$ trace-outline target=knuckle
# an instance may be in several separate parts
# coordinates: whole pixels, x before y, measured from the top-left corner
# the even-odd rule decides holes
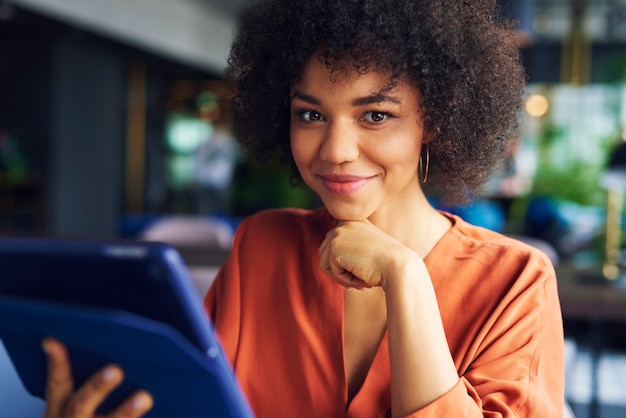
[[[47,384],[47,390],[53,393],[56,393],[64,391],[73,386],[73,383],[71,379],[64,375],[51,375],[48,379]]]

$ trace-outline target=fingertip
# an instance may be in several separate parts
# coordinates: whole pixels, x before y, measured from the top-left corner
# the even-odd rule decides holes
[[[57,340],[51,337],[45,337],[41,342],[42,349],[47,356],[53,356],[58,355],[59,352],[63,350],[62,344]]]
[[[41,342],[41,347],[43,351],[46,355],[50,355],[51,349],[52,349],[50,345],[51,345],[50,339],[46,338],[44,338]]]
[[[140,390],[133,397],[131,404],[132,408],[137,411],[145,412],[149,410],[153,407],[154,401],[152,396],[146,391]]]
[[[100,378],[102,382],[107,384],[115,382],[122,381],[124,377],[122,369],[116,365],[112,364],[104,367],[100,374]]]

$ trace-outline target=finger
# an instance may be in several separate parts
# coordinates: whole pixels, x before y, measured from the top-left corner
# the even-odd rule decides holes
[[[331,262],[331,270],[330,274],[333,279],[342,285],[350,289],[352,288],[360,290],[366,288],[371,288],[372,286],[356,276],[351,272],[341,267],[338,267]]]
[[[48,358],[48,371],[47,382],[45,391],[46,403],[44,418],[53,418],[60,417],[62,412],[74,389],[74,383],[67,351],[63,344],[56,340],[51,338],[47,338],[42,341],[42,347]]]
[[[357,289],[372,288],[372,286],[363,280],[351,274],[350,273],[349,285],[352,287]]]
[[[136,392],[123,403],[111,414],[106,417],[109,418],[137,418],[142,416],[152,408],[154,402],[152,396],[146,391],[141,390]]]
[[[338,264],[338,261],[332,259],[331,241],[334,239],[334,235],[331,229],[328,233],[325,239],[318,249],[320,255],[319,268],[327,274],[331,279],[344,286],[348,286],[353,275]]]
[[[67,405],[66,410],[71,417],[79,418],[86,417],[92,417],[98,407],[111,392],[114,389],[123,381],[123,372],[118,366],[112,365],[108,365],[89,378],[75,393]]]

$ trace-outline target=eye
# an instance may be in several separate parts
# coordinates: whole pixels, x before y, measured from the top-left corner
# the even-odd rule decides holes
[[[312,122],[325,120],[322,114],[313,110],[303,110],[299,112],[298,113],[298,117],[306,122]]]
[[[365,113],[363,119],[368,122],[375,123],[381,122],[387,119],[389,116],[388,114],[384,112],[374,111],[370,111]]]

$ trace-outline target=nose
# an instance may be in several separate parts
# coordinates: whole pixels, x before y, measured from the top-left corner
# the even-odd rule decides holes
[[[329,122],[326,129],[319,153],[321,160],[329,162],[333,164],[341,164],[345,162],[355,161],[359,156],[358,135],[351,123]]]

